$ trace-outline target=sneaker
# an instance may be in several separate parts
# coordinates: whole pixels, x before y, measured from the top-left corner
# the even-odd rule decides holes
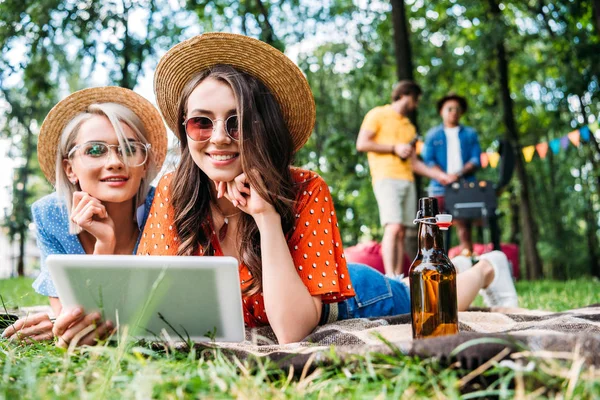
[[[470,257],[462,256],[457,256],[453,258],[452,257],[451,261],[455,268],[457,273],[461,273],[464,272],[472,267],[472,262]]]
[[[518,307],[518,298],[512,277],[508,260],[505,254],[500,251],[494,251],[481,255],[480,258],[489,262],[494,267],[495,276],[491,284],[486,288],[479,290],[485,303],[489,307],[495,306],[506,307]]]

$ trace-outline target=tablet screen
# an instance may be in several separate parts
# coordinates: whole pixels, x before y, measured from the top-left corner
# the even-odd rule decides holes
[[[169,338],[178,341],[214,339],[228,341],[244,341],[244,333],[238,265],[236,259],[229,257],[203,257],[121,256],[53,255],[48,257],[47,263],[65,310],[80,305],[88,313],[99,310],[104,320],[109,320],[120,327],[120,333],[136,338],[143,337],[150,340]]]

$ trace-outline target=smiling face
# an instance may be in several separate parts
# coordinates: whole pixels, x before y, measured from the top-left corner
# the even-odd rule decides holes
[[[237,114],[237,106],[234,92],[228,84],[222,81],[209,77],[202,81],[191,93],[187,102],[186,119],[194,117],[209,117],[215,124],[212,134],[209,140],[202,142],[193,141],[188,137],[187,143],[189,147],[190,154],[195,163],[211,180],[229,182],[242,173],[242,167],[239,142],[232,139],[225,130],[225,121],[231,116]]]
[[[133,199],[136,195],[146,172],[146,164],[140,166],[127,168],[123,161],[117,155],[117,147],[111,147],[108,155],[90,161],[89,157],[95,154],[85,155],[86,149],[81,148],[74,152],[70,158],[63,160],[63,167],[66,175],[71,182],[77,182],[81,190],[103,202],[112,203],[122,203]],[[90,142],[101,142],[110,145],[119,145],[116,133],[107,116],[93,115],[81,124],[74,145],[78,145]],[[127,140],[131,142],[137,142],[135,134],[127,124],[121,122],[121,126]]]

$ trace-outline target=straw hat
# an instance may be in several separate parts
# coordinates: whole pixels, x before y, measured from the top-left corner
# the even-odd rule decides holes
[[[305,144],[313,130],[316,112],[313,96],[307,81],[302,72],[290,59],[277,49],[261,41],[242,35],[227,33],[205,33],[182,42],[171,48],[161,59],[155,71],[154,88],[158,105],[168,126],[175,134],[179,135],[177,112],[181,94],[188,81],[199,72],[218,64],[230,65],[257,78],[270,89],[280,106],[297,151]]]
[[[90,105],[102,103],[116,103],[127,107],[139,117],[145,127],[147,138],[151,146],[151,153],[159,171],[165,159],[168,144],[165,126],[159,112],[148,100],[129,89],[110,86],[84,89],[71,94],[54,106],[45,118],[41,128],[38,140],[38,158],[41,169],[48,180],[54,184],[56,179],[56,159],[60,138],[67,124],[77,115],[87,110]]]

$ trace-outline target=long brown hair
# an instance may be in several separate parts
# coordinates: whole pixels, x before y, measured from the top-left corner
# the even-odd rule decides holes
[[[290,169],[294,155],[294,145],[279,105],[270,91],[264,84],[252,76],[227,65],[218,65],[201,72],[191,79],[183,90],[178,107],[178,125],[181,150],[181,160],[172,179],[172,200],[175,216],[175,225],[180,241],[177,255],[191,255],[196,253],[201,245],[204,255],[215,254],[210,245],[212,229],[209,229],[211,196],[210,191],[211,182],[205,173],[196,165],[189,152],[188,141],[183,125],[187,112],[187,105],[189,97],[195,88],[204,80],[210,78],[224,82],[232,88],[237,103],[237,113],[240,123],[240,154],[242,166],[250,184],[260,196],[272,204],[281,217],[283,230],[286,235],[293,229],[294,215],[293,209],[296,192]],[[252,276],[250,283],[243,293],[249,295],[262,291],[262,267],[259,230],[252,216],[242,212],[237,231],[241,260],[248,268]],[[264,185],[259,184],[258,177],[262,178]]]

